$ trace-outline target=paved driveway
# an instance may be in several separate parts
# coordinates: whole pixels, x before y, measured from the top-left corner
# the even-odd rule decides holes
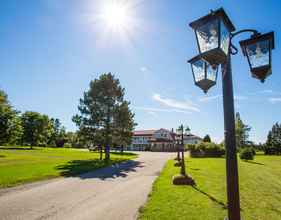
[[[114,166],[81,175],[77,177],[61,178],[13,188],[6,191],[0,191],[0,219],[19,220],[23,219],[26,220],[41,220],[45,219],[74,220],[84,219],[89,220],[129,220],[136,219],[139,207],[144,204],[151,189],[152,183],[159,174],[168,158],[172,158],[175,154],[165,153],[140,152],[137,159]]]

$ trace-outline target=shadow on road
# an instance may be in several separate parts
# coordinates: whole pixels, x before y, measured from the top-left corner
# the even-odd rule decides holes
[[[94,178],[98,178],[102,180],[104,180],[110,178],[125,177],[131,172],[136,172],[136,168],[140,168],[143,167],[142,162],[135,161],[131,160],[125,162],[114,164],[106,163],[105,161],[101,161],[97,159],[95,160],[74,160],[64,165],[60,165],[56,167],[56,169],[61,170],[61,175],[69,177],[70,176],[76,176],[82,179]],[[109,165],[107,167],[103,167],[107,165]]]

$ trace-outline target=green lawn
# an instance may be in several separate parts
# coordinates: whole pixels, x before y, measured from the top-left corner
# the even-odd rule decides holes
[[[117,153],[112,153],[110,163],[106,163],[103,161],[98,160],[100,154],[93,152],[83,151],[75,149],[69,149],[61,148],[63,149],[51,148],[34,148],[33,150],[25,149],[6,149],[0,148],[0,188],[13,186],[22,183],[51,178],[51,177],[64,176],[70,176],[93,170],[99,168],[115,163],[131,159],[137,157],[133,154],[127,154],[121,155]]]
[[[140,219],[159,220],[176,220],[180,219],[191,220],[223,220],[227,213],[226,207],[225,164],[225,159],[214,158],[202,159],[188,158],[186,164],[188,173],[192,175],[198,185],[196,187],[186,186],[174,186],[171,182],[173,175],[179,172],[179,168],[173,166],[174,161],[170,160],[166,165],[160,176],[154,183],[152,192],[146,205],[140,209]],[[268,156],[258,155],[252,163],[249,162],[239,161],[240,191],[242,214],[243,220],[281,220],[281,156]]]

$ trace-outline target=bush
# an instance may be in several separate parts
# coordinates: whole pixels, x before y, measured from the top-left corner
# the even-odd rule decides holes
[[[222,145],[215,144],[215,143],[202,142],[196,145],[189,145],[190,156],[193,157],[220,157],[224,155],[225,155],[225,151]]]
[[[71,143],[65,143],[64,146],[64,148],[72,148],[72,147]]]
[[[277,148],[275,144],[275,146],[265,145],[264,146],[263,150],[265,155],[280,155],[281,153],[281,146],[278,147],[277,145]]]
[[[240,159],[245,160],[252,160],[254,159],[254,155],[253,150],[252,148],[245,148],[243,149],[242,149],[239,155],[240,157]]]

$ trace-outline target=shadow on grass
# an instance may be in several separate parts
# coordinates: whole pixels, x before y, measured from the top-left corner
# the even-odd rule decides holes
[[[227,209],[226,203],[225,205],[222,201],[217,200],[216,198],[200,189],[195,186],[192,186],[195,190],[206,196],[211,200],[219,205],[224,209]]]
[[[36,150],[36,148],[32,147],[34,148],[26,147],[0,147],[0,150]]]
[[[130,160],[125,162],[112,164],[112,160],[111,162],[107,162],[103,160],[102,161],[97,159],[93,160],[75,160],[71,161],[66,164],[57,166],[56,169],[61,170],[61,175],[64,176],[68,177],[73,176],[77,176],[82,179],[97,178],[103,180],[110,178],[125,177],[131,172],[136,172],[136,168],[140,168],[143,167],[142,163],[137,161]],[[101,168],[103,169],[98,169]]]
[[[0,155],[0,159],[1,158],[7,157],[4,155]]]
[[[127,156],[134,156],[138,154],[127,152],[123,152],[123,154],[120,152],[110,152],[110,154],[114,155]]]
[[[244,162],[258,165],[265,165],[265,164],[253,161],[245,160],[244,161]]]
[[[198,171],[202,169],[196,168],[190,168],[190,170]]]

